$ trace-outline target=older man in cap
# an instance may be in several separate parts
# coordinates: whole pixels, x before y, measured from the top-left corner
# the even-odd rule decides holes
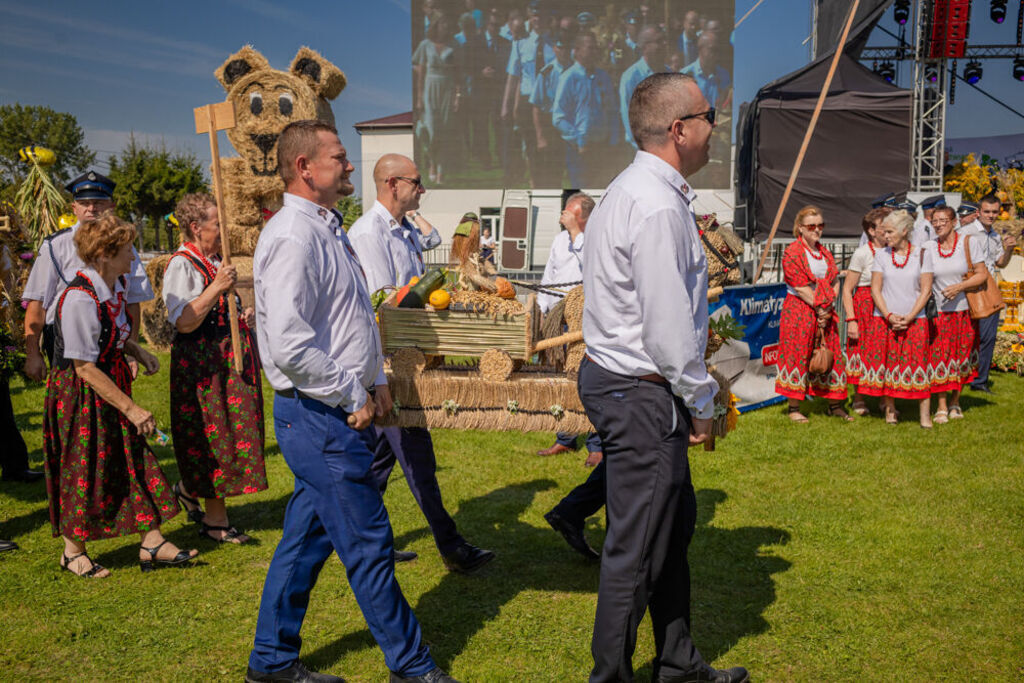
[[[88,171],[65,185],[73,199],[71,208],[78,221],[71,227],[44,238],[24,291],[23,298],[27,303],[25,319],[26,357],[24,372],[30,378],[39,382],[46,376],[46,370],[40,350],[40,336],[48,358],[52,358],[53,330],[57,304],[61,294],[75,277],[78,270],[85,267],[74,244],[74,235],[82,225],[93,222],[104,212],[114,208],[113,195],[115,183],[108,178],[94,171]],[[138,339],[139,303],[154,298],[154,293],[137,252],[133,251],[133,259],[129,273],[126,300],[132,323],[132,339]]]
[[[413,277],[422,277],[425,271],[420,240],[424,231],[415,229],[408,222],[408,215],[418,215],[420,200],[425,191],[420,173],[412,159],[398,154],[386,154],[376,163],[373,174],[377,196],[373,205],[352,227],[348,235],[365,274],[370,292],[389,286],[403,287]],[[445,565],[450,570],[469,575],[495,558],[494,552],[471,545],[458,532],[455,523],[444,506],[436,475],[436,458],[430,433],[424,428],[374,427],[377,439],[374,457],[370,470],[381,492],[385,490],[396,461],[400,462],[408,484],[429,525]],[[395,551],[396,562],[415,559],[416,553],[409,551]],[[440,236],[433,229],[430,242],[440,241]]]
[[[957,231],[961,232],[963,228],[973,223],[978,218],[979,208],[977,204],[969,202],[962,202],[957,210],[958,224]]]

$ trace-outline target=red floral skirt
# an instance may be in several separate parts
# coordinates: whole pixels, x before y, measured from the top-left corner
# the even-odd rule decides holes
[[[50,518],[54,537],[62,535],[78,541],[115,537],[153,530],[177,514],[179,509],[167,480],[154,454],[143,437],[123,414],[105,401],[70,367],[51,371],[47,385],[44,422],[44,450]],[[131,395],[130,377],[123,356],[115,361],[114,381],[124,393]]]
[[[847,382],[855,386],[859,385],[864,369],[864,362],[861,351],[862,345],[865,338],[878,333],[872,329],[878,320],[873,315],[874,305],[871,295],[870,287],[865,286],[856,288],[853,298],[853,309],[852,313],[858,324],[858,339],[847,338],[846,363]]]
[[[928,398],[931,393],[930,351],[932,338],[930,322],[924,317],[916,319],[907,330],[896,332],[879,316],[876,328],[868,338],[862,341],[861,352],[864,363],[864,369],[859,386],[860,393],[873,396],[888,396],[897,398],[920,399]]]
[[[824,343],[832,351],[835,361],[829,374],[813,374],[808,371],[808,364],[813,348],[817,322],[813,308],[797,297],[791,294],[786,297],[781,311],[778,371],[775,389],[778,394],[801,401],[808,396],[818,396],[833,400],[845,400],[847,396],[847,386],[845,362],[835,321],[830,321],[825,329]]]
[[[931,391],[935,393],[950,391],[958,391],[977,377],[979,355],[978,336],[969,311],[961,311],[940,313],[938,317],[932,321],[934,328],[930,357]]]
[[[233,368],[230,334],[219,339],[205,336],[175,339],[171,352],[170,382],[171,390],[171,428],[175,454],[184,488],[193,495],[205,498],[221,498],[259,492],[268,488],[264,459],[264,425],[262,387],[258,364],[249,331],[243,328],[239,331],[244,371],[239,375]]]

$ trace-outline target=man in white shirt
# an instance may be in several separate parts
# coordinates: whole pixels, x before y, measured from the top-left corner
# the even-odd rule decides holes
[[[989,273],[995,276],[998,269],[1007,266],[1017,243],[1015,238],[1008,234],[1002,237],[994,229],[994,224],[998,217],[1001,208],[999,200],[994,194],[988,194],[979,201],[978,215],[976,220],[961,227],[960,233],[980,242],[985,254],[985,263]],[[988,384],[989,374],[999,323],[1000,314],[997,312],[989,316],[978,320],[979,352],[978,376],[968,385],[970,389],[984,393],[993,393]]]
[[[581,400],[604,445],[607,468],[607,533],[603,550],[592,649],[595,664],[590,675],[591,683],[631,680],[637,628],[649,606],[657,648],[651,679],[736,683],[750,680],[745,669],[714,670],[703,661],[690,636],[687,548],[695,528],[696,501],[688,464],[687,447],[708,439],[718,387],[703,361],[708,332],[707,265],[691,204],[696,197],[686,178],[707,164],[713,124],[712,109],[693,78],[683,74],[653,74],[638,85],[630,102],[629,123],[639,149],[633,163],[610,184],[590,219],[584,255],[584,335],[588,349],[578,379]]]
[[[387,413],[393,406],[383,370],[383,355],[365,277],[334,208],[338,199],[355,191],[349,177],[353,169],[334,128],[320,121],[304,120],[286,125],[278,141],[278,168],[286,187],[282,207],[263,228],[253,259],[259,351],[267,380],[275,390],[274,411],[275,433],[283,456],[295,476],[295,488],[285,513],[282,537],[268,569],[246,681],[343,681],[339,677],[307,671],[299,660],[300,632],[311,592],[321,568],[334,549],[345,566],[350,586],[395,681],[449,682],[453,680],[438,669],[422,639],[421,629],[395,578],[392,528],[371,471],[375,444],[371,421]]]
[[[117,184],[100,173],[90,170],[68,183],[65,187],[72,195],[71,209],[78,221],[71,227],[53,234],[44,239],[21,298],[27,302],[25,317],[26,360],[23,372],[32,380],[41,381],[46,377],[46,368],[40,348],[40,337],[42,337],[42,350],[52,359],[52,332],[56,309],[60,296],[79,271],[87,266],[79,257],[73,236],[83,224],[93,222],[103,213],[114,208],[113,193]],[[133,248],[133,259],[129,273],[126,300],[132,321],[132,340],[138,340],[141,301],[151,300],[155,295],[138,255]],[[138,365],[131,359],[133,376]]]
[[[418,210],[420,198],[425,191],[420,174],[413,160],[399,154],[385,154],[376,164],[373,173],[377,196],[373,206],[353,224],[348,236],[365,271],[371,292],[386,286],[403,287],[413,276],[420,277],[425,271],[419,244],[405,218],[407,214]],[[431,437],[426,428],[376,427],[377,445],[371,471],[383,495],[396,460],[401,463],[407,482],[429,525],[445,565],[452,571],[470,574],[495,558],[495,553],[469,544],[457,531],[455,522],[444,507],[436,476],[436,459]],[[395,561],[408,561],[417,557],[413,551],[395,551]]]

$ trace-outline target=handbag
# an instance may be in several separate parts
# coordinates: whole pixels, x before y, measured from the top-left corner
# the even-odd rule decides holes
[[[975,320],[989,317],[1006,307],[993,274],[989,272],[986,281],[980,285],[964,290],[970,313],[970,317]],[[964,250],[968,266],[967,273],[963,276],[963,280],[967,280],[974,275],[974,265],[971,259],[968,240],[970,236],[965,236],[964,245]]]
[[[924,310],[927,320],[933,320],[938,317],[938,308],[933,289],[925,304]],[[920,253],[921,265],[923,266],[924,249],[919,252]]]
[[[824,324],[819,323],[816,328],[813,350],[808,365],[809,372],[813,374],[826,374],[830,372],[834,363],[834,359],[833,352],[824,344]]]

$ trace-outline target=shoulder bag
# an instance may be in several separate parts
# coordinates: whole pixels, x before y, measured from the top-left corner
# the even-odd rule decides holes
[[[971,318],[976,320],[989,317],[1006,307],[993,274],[989,272],[986,281],[980,285],[964,290],[965,295],[967,300]],[[965,236],[964,243],[964,250],[968,268],[962,280],[966,280],[974,275],[974,265],[971,258],[969,246],[969,236]]]

